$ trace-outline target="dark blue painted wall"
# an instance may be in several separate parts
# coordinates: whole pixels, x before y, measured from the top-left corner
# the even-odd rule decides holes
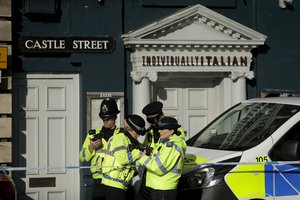
[[[120,37],[122,30],[122,2],[116,1],[106,1],[104,5],[100,5],[97,0],[72,0],[68,1],[61,1],[61,15],[57,21],[53,20],[42,20],[48,16],[38,15],[31,17],[23,16],[21,24],[22,25],[21,36],[56,36],[60,37],[83,36],[102,36],[106,35],[112,37],[116,42],[116,48],[114,52],[110,54],[92,53],[74,53],[70,55],[64,56],[49,55],[45,56],[22,56],[22,70],[29,72],[80,72],[82,76],[82,86],[83,92],[88,91],[123,91],[124,73],[124,58],[123,43]],[[80,63],[80,66],[75,66],[71,63]]]
[[[282,10],[275,4],[268,0],[268,5],[258,1],[257,11],[258,15],[258,28],[263,32],[268,35],[266,52],[259,56],[258,79],[258,88],[262,90],[270,88],[287,89],[294,90],[300,93],[300,81],[299,77],[300,73],[300,69],[299,65],[300,61],[300,9],[300,1],[293,1],[293,8]]]
[[[123,26],[123,12],[122,1],[108,0],[99,5],[98,0],[67,0],[59,1],[59,13],[56,15],[47,15],[43,13],[26,13],[26,0],[21,4],[15,4],[13,8],[17,7],[24,12],[20,14],[19,10],[14,9],[14,21],[19,24],[14,26],[15,33],[14,38],[17,40],[19,36],[43,36],[47,37],[51,36],[64,37],[81,36],[85,37],[92,36],[102,36],[106,35],[113,38],[116,42],[116,47],[114,51],[108,54],[98,53],[74,53],[70,55],[57,55],[53,54],[43,55],[22,55],[16,48],[14,52],[20,57],[15,56],[15,62],[14,71],[35,72],[72,73],[80,73],[81,98],[80,103],[81,128],[82,132],[80,136],[80,146],[81,146],[87,132],[86,127],[86,92],[123,92],[125,79],[124,74],[125,69],[123,44],[121,37]],[[81,183],[82,193],[81,199],[90,199],[92,182],[89,170],[83,170]],[[45,0],[45,6],[50,2],[55,0]],[[43,10],[43,3],[42,6],[34,8]]]

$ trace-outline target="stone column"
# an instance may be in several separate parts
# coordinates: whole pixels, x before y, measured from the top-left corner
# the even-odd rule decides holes
[[[248,71],[250,72],[232,72],[229,76],[232,80],[232,86],[231,88],[232,92],[231,101],[231,105],[234,105],[242,101],[246,100],[246,78],[251,79],[255,76],[254,75],[252,71]]]
[[[131,74],[131,76],[133,80],[133,99],[132,97],[133,102],[132,106],[133,110],[133,114],[138,114],[142,116],[144,118],[142,111],[143,107],[147,104],[150,103],[150,81],[155,82],[157,79],[157,73],[155,72],[142,72],[132,71]]]
[[[143,72],[131,71],[131,76],[133,80],[133,96],[132,100],[133,100],[132,108],[133,108],[132,112],[133,114],[137,114],[144,118],[146,122],[146,128],[150,125],[147,123],[145,115],[142,112],[143,107],[149,103],[150,103],[150,81],[156,82],[157,78],[157,73],[155,72]],[[145,141],[144,140],[144,136],[141,136],[137,139],[141,142]]]

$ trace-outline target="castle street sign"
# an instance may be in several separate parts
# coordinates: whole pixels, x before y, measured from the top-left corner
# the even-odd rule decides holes
[[[21,37],[19,41],[19,48],[22,53],[31,53],[29,54],[36,53],[111,53],[115,48],[115,41],[110,37],[103,36],[101,37],[36,37],[30,36],[28,37]]]

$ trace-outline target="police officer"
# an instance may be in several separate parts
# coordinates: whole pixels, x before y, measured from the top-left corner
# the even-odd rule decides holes
[[[116,101],[112,98],[106,98],[101,102],[99,116],[103,121],[103,125],[101,128],[97,128],[89,131],[86,137],[80,152],[80,162],[88,161],[87,162],[91,161],[91,169],[92,176],[94,180],[94,185],[92,195],[92,200],[97,200],[104,199],[104,195],[101,182],[102,178],[101,169],[102,162],[104,155],[102,150],[106,148],[107,142],[111,136],[116,134],[120,132],[120,128],[116,126],[117,113],[120,113],[117,106]]]
[[[150,127],[147,130],[146,136],[144,141],[144,145],[149,147],[154,148],[154,147],[158,142],[160,135],[158,132],[160,120],[164,117],[164,114],[162,110],[163,106],[163,104],[162,103],[158,101],[155,101],[148,104],[143,108],[142,113],[146,115],[146,118],[149,123],[150,123]],[[185,134],[182,128],[180,128],[176,131],[179,131],[181,137],[185,138]]]
[[[144,147],[148,156],[150,155],[152,150],[159,142],[160,135],[159,132],[159,128],[160,120],[164,118],[164,114],[162,110],[163,106],[163,104],[159,101],[155,101],[148,104],[142,109],[142,113],[146,115],[147,122],[151,125],[150,126],[147,130],[145,138],[143,144]],[[144,167],[139,166],[141,167],[138,168],[139,175],[141,179],[139,183],[140,187],[136,196],[135,200],[141,199],[142,193],[141,195],[142,189],[143,188],[145,188],[145,184],[146,179],[144,171]],[[180,127],[176,130],[180,133],[180,137],[185,138],[185,134],[182,128]]]
[[[177,130],[180,126],[175,118],[167,117],[162,118],[158,128],[160,136],[159,142],[154,148],[150,156],[147,156],[145,151],[139,155],[141,157],[137,162],[142,165],[146,168],[146,178],[145,185],[142,186],[141,191],[141,195],[138,199],[161,200],[165,199],[170,200],[175,200],[177,196],[177,187],[182,171],[186,146],[185,140],[181,137],[179,132]]]
[[[105,153],[103,164],[103,177],[102,182],[105,196],[107,200],[126,200],[126,192],[131,183],[132,179],[136,172],[135,162],[139,157],[141,144],[138,142],[137,138],[141,135],[145,135],[145,122],[143,118],[138,115],[128,115],[124,121],[124,128],[125,132],[123,133],[120,132],[109,139]]]

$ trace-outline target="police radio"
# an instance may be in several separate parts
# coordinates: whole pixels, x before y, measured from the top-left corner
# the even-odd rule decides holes
[[[105,133],[101,132],[97,134],[96,135],[96,130],[94,129],[90,130],[89,131],[89,135],[91,136],[91,140],[93,141],[102,140],[100,139],[104,138],[104,134]]]

